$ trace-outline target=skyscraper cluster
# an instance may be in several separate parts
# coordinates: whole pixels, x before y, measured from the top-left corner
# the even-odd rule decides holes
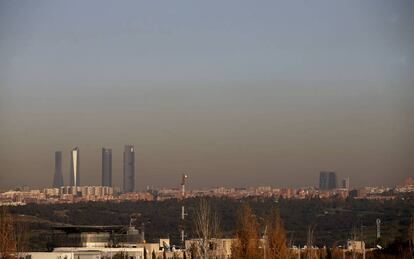
[[[133,145],[127,145],[124,147],[123,160],[123,192],[133,192],[135,189],[135,153]],[[112,149],[102,148],[102,165],[101,186],[107,186],[112,187]],[[76,147],[70,151],[70,186],[74,186],[76,187],[81,186],[80,175],[80,152],[78,147]],[[53,180],[53,187],[57,188],[58,187],[64,186],[63,176],[62,171],[62,151],[55,151],[55,170]]]

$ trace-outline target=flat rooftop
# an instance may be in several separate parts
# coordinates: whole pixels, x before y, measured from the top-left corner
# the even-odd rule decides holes
[[[124,230],[126,231],[128,227],[127,227],[123,225],[108,225],[104,226],[86,225],[56,225],[58,226],[53,226],[53,229],[58,230],[64,231],[66,233],[73,233],[94,232],[121,232]]]

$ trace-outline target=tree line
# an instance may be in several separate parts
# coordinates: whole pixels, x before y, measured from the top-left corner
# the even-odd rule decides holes
[[[333,247],[342,245],[351,237],[353,228],[363,229],[364,240],[372,247],[378,244],[395,254],[399,253],[409,245],[410,236],[407,230],[411,222],[411,216],[414,209],[414,202],[410,200],[383,201],[331,200],[314,199],[304,200],[277,200],[270,198],[255,197],[238,200],[224,198],[186,199],[185,205],[189,214],[184,224],[188,239],[198,237],[201,230],[194,225],[199,215],[201,200],[205,200],[211,212],[214,212],[213,222],[218,222],[219,227],[216,235],[220,237],[230,237],[243,236],[240,226],[243,225],[241,219],[249,218],[242,213],[245,206],[249,207],[254,220],[249,220],[251,227],[261,239],[272,237],[271,227],[278,226],[269,219],[280,221],[279,229],[282,229],[288,246],[322,246]],[[147,242],[156,242],[157,238],[169,237],[174,245],[179,243],[180,208],[181,204],[178,200],[168,200],[164,201],[132,201],[116,203],[112,202],[91,202],[71,204],[30,204],[23,206],[7,208],[11,214],[15,233],[19,227],[15,226],[21,216],[25,214],[26,226],[30,226],[30,231],[26,238],[30,250],[41,251],[52,249],[47,245],[51,238],[49,234],[54,224],[93,225],[128,225],[131,214],[139,212],[141,216],[140,221],[136,222],[138,227],[142,222],[149,223],[145,226]],[[381,240],[376,240],[376,229],[375,222],[377,218],[381,218]],[[269,240],[259,244],[261,253],[265,257],[264,251],[272,249]],[[240,247],[251,247],[248,245]]]

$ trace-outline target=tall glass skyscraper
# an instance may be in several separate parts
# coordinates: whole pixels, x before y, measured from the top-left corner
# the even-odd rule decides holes
[[[322,190],[328,190],[328,172],[322,171],[321,173],[320,171],[319,185],[319,189]]]
[[[335,189],[338,187],[337,178],[337,176],[335,172],[329,172],[328,177],[328,186],[330,190]]]
[[[132,145],[125,145],[124,149],[123,158],[123,191],[126,192],[133,192],[135,188],[135,154],[134,149]]]
[[[53,182],[53,187],[57,188],[63,186],[64,182],[63,183],[62,165],[62,152],[60,151],[56,151],[55,154],[55,168]]]
[[[103,148],[102,149],[102,186],[112,186],[112,151],[111,149]]]
[[[321,173],[320,171],[319,188],[321,190],[331,190],[337,188],[337,177],[335,172],[331,172],[323,171]]]
[[[76,147],[75,148],[71,150],[70,172],[70,185],[73,186],[80,186],[80,170],[79,162],[80,164],[79,153],[79,149],[80,148]]]

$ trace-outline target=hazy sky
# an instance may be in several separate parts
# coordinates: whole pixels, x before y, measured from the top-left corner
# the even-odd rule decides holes
[[[101,147],[113,148],[113,182],[119,186],[122,182],[122,152],[124,144],[133,144],[136,150],[136,185],[142,189],[147,185],[162,186],[178,186],[182,172],[190,174],[189,187],[266,185],[281,186],[317,185],[320,170],[335,170],[341,177],[350,176],[352,186],[385,184],[393,185],[414,174],[414,1],[325,1],[302,0],[290,1],[0,1],[0,188],[28,185],[37,187],[52,185],[55,150],[62,150],[64,179],[68,184],[70,149],[79,145],[82,184],[99,184],[101,172]]]

